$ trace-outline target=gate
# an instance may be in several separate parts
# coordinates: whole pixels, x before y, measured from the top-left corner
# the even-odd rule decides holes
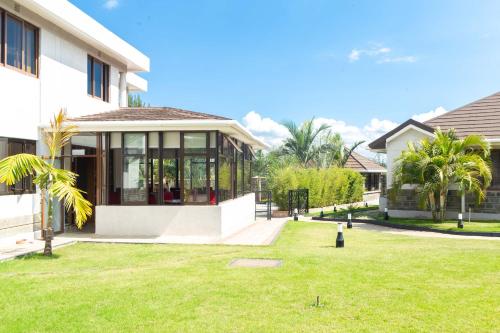
[[[297,209],[299,214],[309,213],[309,189],[297,189],[295,190],[289,190],[288,195],[288,213],[291,217],[295,208]]]
[[[271,220],[271,212],[272,196],[271,191],[256,191],[255,194],[255,216],[256,216],[260,213],[265,213],[266,215],[267,220]]]

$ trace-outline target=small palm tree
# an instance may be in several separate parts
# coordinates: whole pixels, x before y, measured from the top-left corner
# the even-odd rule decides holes
[[[292,121],[282,123],[288,130],[291,136],[285,140],[282,149],[282,153],[291,155],[296,157],[297,161],[305,167],[309,166],[317,157],[321,151],[322,147],[315,144],[316,139],[320,133],[328,129],[329,125],[323,124],[317,128],[314,127],[314,118],[305,122],[302,125],[298,126]]]
[[[334,166],[344,168],[349,158],[354,150],[366,141],[360,141],[354,142],[349,148],[339,133],[332,134],[331,131],[328,131],[321,140],[322,141],[321,148],[321,152],[319,156],[318,166],[325,167],[329,167]]]
[[[44,134],[44,140],[49,150],[49,157],[42,157],[30,154],[19,154],[7,157],[0,161],[0,183],[5,183],[8,185],[12,185],[28,176],[33,176],[33,183],[37,185],[41,190],[42,202],[42,222],[45,217],[43,213],[46,206],[48,208],[47,221],[43,223],[45,236],[45,244],[44,255],[52,255],[52,234],[54,199],[64,202],[65,207],[68,211],[72,209],[75,214],[75,223],[80,229],[92,213],[92,204],[83,197],[84,192],[75,187],[78,175],[68,170],[55,168],[55,161],[62,148],[70,142],[71,137],[78,133],[75,126],[68,126],[64,125],[66,118],[65,112],[62,109],[54,118],[51,122],[50,127]]]
[[[492,177],[491,173],[490,148],[488,143],[482,136],[470,135],[462,139],[458,138],[453,129],[446,132],[436,129],[435,138],[431,140],[426,138],[421,140],[418,146],[410,142],[407,150],[403,151],[396,161],[395,167],[393,171],[393,179],[392,194],[397,193],[401,188],[403,184],[415,184],[421,202],[427,202],[432,212],[434,219],[444,221],[447,204],[447,195],[451,186],[456,185],[461,196],[467,193],[475,193],[479,203],[484,199],[486,190],[490,184]]]

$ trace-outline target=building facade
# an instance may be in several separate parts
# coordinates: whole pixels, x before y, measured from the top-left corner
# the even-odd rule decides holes
[[[387,188],[391,189],[392,179],[392,171],[395,165],[395,161],[402,151],[406,149],[408,142],[418,143],[422,138],[433,138],[435,129],[440,128],[444,130],[455,129],[457,136],[463,138],[471,134],[483,135],[491,146],[492,174],[493,178],[490,186],[487,191],[485,200],[479,204],[474,196],[470,195],[464,196],[459,195],[456,187],[452,187],[448,194],[447,214],[452,218],[456,218],[459,212],[471,212],[471,217],[478,219],[491,219],[495,220],[500,219],[500,93],[494,94],[473,102],[422,123],[412,119],[405,122],[369,144],[369,148],[373,151],[387,154]],[[431,215],[429,211],[419,205],[414,188],[411,184],[406,184],[392,201],[386,196],[382,196],[380,200],[380,207],[382,211],[386,206],[389,210],[392,217],[418,217],[427,218]]]

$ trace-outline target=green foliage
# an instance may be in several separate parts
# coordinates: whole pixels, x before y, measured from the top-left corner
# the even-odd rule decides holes
[[[422,206],[430,208],[434,220],[444,221],[447,207],[447,197],[450,186],[456,185],[461,194],[474,193],[479,202],[485,198],[485,193],[491,182],[492,176],[491,171],[490,148],[489,144],[484,137],[476,135],[470,135],[460,140],[453,129],[444,132],[438,129],[434,139],[424,138],[416,145],[410,142],[407,149],[397,158],[393,172],[393,182],[390,194],[392,201],[405,183],[416,185],[416,192]]]
[[[270,185],[273,193],[273,201],[282,209],[286,209],[288,205],[288,191],[294,189],[305,188],[309,189],[309,206],[312,208],[361,201],[364,190],[364,179],[360,173],[349,169],[337,168],[320,169],[312,168],[306,168],[288,167],[276,171],[274,176]]]
[[[140,95],[135,95],[129,94],[128,97],[128,107],[145,107],[150,105],[148,104],[147,106],[146,104],[142,99]]]

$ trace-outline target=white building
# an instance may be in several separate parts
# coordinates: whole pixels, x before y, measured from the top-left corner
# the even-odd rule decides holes
[[[63,107],[83,132],[73,139],[72,146],[66,148],[60,161],[65,167],[80,174],[79,183],[97,208],[88,225],[88,230],[111,235],[143,235],[160,236],[164,234],[222,236],[235,230],[234,226],[224,224],[233,208],[228,202],[219,205],[224,199],[235,199],[250,190],[242,185],[241,192],[236,181],[239,164],[244,171],[243,162],[238,164],[237,158],[251,155],[252,148],[264,147],[262,143],[253,137],[235,121],[216,116],[196,117],[197,113],[167,108],[155,109],[156,118],[149,118],[145,110],[132,120],[121,115],[134,111],[126,108],[128,91],[147,91],[147,81],[135,74],[150,71],[150,62],[148,57],[107,29],[66,0],[0,0],[0,25],[1,47],[0,78],[0,100],[3,120],[0,124],[0,158],[20,152],[36,152],[44,156],[45,149],[41,141],[41,132],[53,115]],[[0,184],[0,240],[37,237],[40,229],[40,198],[35,188],[27,180],[11,187]],[[195,190],[186,178],[184,163],[193,162],[182,153],[168,150],[185,144],[207,144],[207,150],[215,149],[213,155],[206,154],[204,180],[207,186]],[[163,165],[164,161],[156,162],[162,153],[176,153],[176,185],[171,187],[164,180],[144,178],[150,165]],[[228,141],[231,148],[225,153],[235,155],[230,164],[231,183],[228,195],[218,190],[219,162],[223,147]],[[55,232],[64,232],[71,227],[72,217],[59,208],[56,215]],[[134,145],[136,153],[144,152],[143,159],[131,159],[127,154],[128,144]],[[93,120],[109,111],[121,120],[105,118],[101,122]],[[121,191],[123,186],[132,186],[134,182],[144,188]],[[249,224],[253,214],[244,214],[243,224]],[[194,131],[207,134],[205,138],[188,134]],[[203,216],[210,221],[201,227],[198,223]],[[118,194],[121,207],[114,206]],[[172,198],[171,190],[182,193]],[[203,205],[191,208],[183,203]],[[172,121],[171,114],[181,115]],[[153,196],[157,206],[151,208]],[[110,156],[123,145],[123,150]],[[109,192],[110,188],[120,194]],[[136,226],[139,221],[144,227]],[[112,160],[116,165],[108,165]]]

